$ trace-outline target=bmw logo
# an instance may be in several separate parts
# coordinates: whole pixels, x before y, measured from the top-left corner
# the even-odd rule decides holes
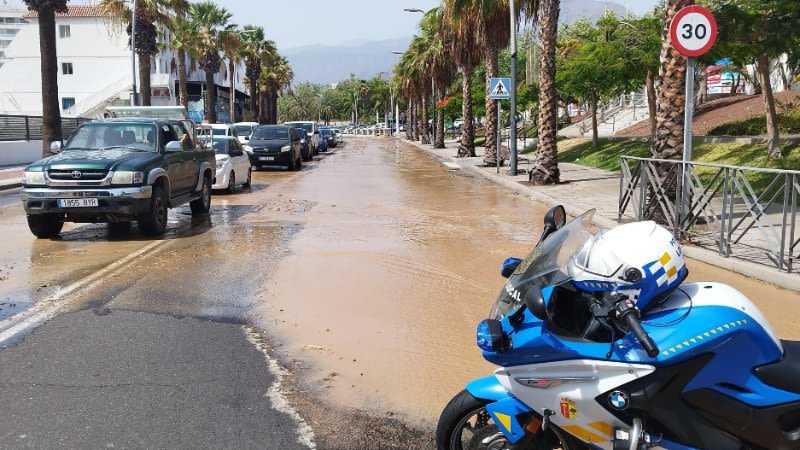
[[[630,403],[629,396],[624,392],[616,390],[610,393],[608,397],[608,402],[611,407],[618,410],[623,410],[627,409]]]

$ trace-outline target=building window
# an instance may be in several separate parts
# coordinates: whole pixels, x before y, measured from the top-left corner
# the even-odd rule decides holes
[[[75,105],[75,98],[69,97],[63,97],[62,100],[62,110],[66,110],[70,108]]]
[[[17,35],[18,29],[0,29],[0,36],[8,36],[12,37]]]
[[[62,63],[62,74],[65,75],[72,75],[73,73],[73,64],[70,62],[66,62]]]
[[[70,38],[71,36],[71,30],[70,25],[59,25],[59,37],[62,38]]]
[[[10,45],[11,41],[9,40],[0,40],[0,49],[4,49],[8,47]]]

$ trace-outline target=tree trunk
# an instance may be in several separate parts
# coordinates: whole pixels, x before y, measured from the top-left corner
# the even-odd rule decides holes
[[[472,66],[463,66],[462,69],[463,76],[462,89],[463,102],[462,107],[462,114],[463,118],[461,144],[459,150],[459,156],[468,156],[472,157],[476,156],[474,145],[475,130],[474,125],[474,120],[472,108],[472,99],[471,84]]]
[[[420,110],[419,103],[415,101],[413,108],[414,119],[415,119],[414,123],[413,138],[414,141],[420,141],[421,136],[420,117]]]
[[[216,104],[216,87],[214,81],[214,72],[207,70],[205,71],[206,87],[206,103],[205,108],[207,121],[210,123],[217,123]]]
[[[654,139],[656,134],[657,120],[657,113],[655,83],[655,75],[653,70],[650,67],[647,71],[646,84],[646,88],[648,105],[650,128],[650,135],[651,139]]]
[[[599,137],[597,115],[597,109],[599,101],[598,97],[595,95],[593,93],[590,99],[590,103],[592,122],[592,140],[593,148],[597,149],[599,144]]]
[[[497,52],[488,45],[484,53],[486,69],[486,94],[485,104],[486,116],[484,124],[485,136],[486,136],[485,143],[484,163],[489,166],[493,166],[497,164],[497,140],[496,138],[498,129],[497,122],[497,108],[494,100],[488,95],[490,79],[497,76]]]
[[[410,99],[408,99],[407,102],[405,124],[405,129],[406,139],[410,141],[413,139],[412,129],[413,119],[413,112],[412,103]]]
[[[139,88],[141,101],[140,102],[140,106],[152,106],[151,97],[151,56],[148,54],[138,54],[139,68],[139,81],[140,85]]]
[[[442,108],[436,108],[436,136],[435,140],[434,147],[440,149],[445,147],[445,126],[444,113]]]
[[[784,90],[791,91],[791,81],[785,64],[778,61],[777,65],[778,67],[780,76],[784,86]]]
[[[270,103],[271,103],[270,107],[271,109],[270,124],[278,124],[278,107],[277,109],[278,91],[273,91],[270,98]]]
[[[179,86],[179,100],[181,105],[185,107],[188,112],[188,92],[187,81],[186,58],[186,50],[180,50],[177,52],[178,64]]]
[[[58,85],[58,64],[55,31],[55,11],[50,8],[39,9],[39,29],[41,64],[43,131],[43,138],[42,157],[50,156],[50,143],[62,140],[62,134]]]
[[[699,80],[695,85],[697,90],[696,95],[696,105],[698,106],[702,105],[708,101],[708,81],[706,73],[707,69],[705,65],[698,65],[699,76]]]
[[[267,113],[268,95],[267,91],[259,90],[259,99],[258,116],[257,120],[259,124],[267,124],[268,120]]]
[[[530,175],[530,181],[537,184],[554,184],[560,182],[560,172],[558,168],[557,131],[557,97],[555,81],[556,69],[556,44],[558,20],[560,9],[558,0],[541,0],[539,11],[539,33],[541,45],[540,70],[540,100],[538,142],[538,148]]]
[[[258,116],[258,103],[259,93],[257,81],[257,77],[250,77],[250,86],[249,90],[250,98],[250,112],[254,121]]]
[[[768,145],[768,156],[771,158],[781,158],[782,156],[777,144],[778,139],[777,116],[775,101],[769,75],[769,67],[770,63],[769,58],[763,54],[757,58],[757,72],[762,91],[762,96],[765,106],[767,131]]]
[[[428,122],[429,116],[427,95],[422,95],[421,107],[422,111],[421,118],[422,125],[421,130],[421,144],[431,144],[431,138],[428,127]]]
[[[732,83],[731,89],[728,96],[732,97],[736,95],[742,78],[741,74],[737,75],[739,76],[734,76],[734,80]]]
[[[237,122],[236,118],[235,107],[236,103],[235,74],[235,65],[232,59],[229,59],[229,65],[228,69],[230,82],[229,103],[229,122],[233,123]]]

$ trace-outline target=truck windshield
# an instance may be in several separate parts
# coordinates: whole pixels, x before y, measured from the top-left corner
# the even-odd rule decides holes
[[[298,127],[302,128],[307,132],[305,133],[309,133],[313,132],[313,124],[311,123],[303,123],[293,122],[295,123],[290,123],[288,124],[294,127]]]
[[[64,147],[63,151],[82,150],[126,149],[130,151],[139,151],[156,152],[156,128],[154,124],[138,123],[87,123],[78,128],[69,139]]]

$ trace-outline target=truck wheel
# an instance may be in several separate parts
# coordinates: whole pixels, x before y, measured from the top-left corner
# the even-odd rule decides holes
[[[152,193],[150,209],[146,215],[138,221],[139,227],[144,234],[155,236],[165,234],[167,223],[167,216],[169,200],[165,191],[161,186],[155,186]]]
[[[40,239],[57,237],[60,233],[63,227],[63,222],[59,220],[59,218],[54,215],[28,215],[27,220],[29,228],[33,235]]]
[[[200,198],[191,202],[190,203],[190,208],[193,215],[204,214],[210,212],[211,200],[211,182],[208,177],[204,177],[204,179]]]

